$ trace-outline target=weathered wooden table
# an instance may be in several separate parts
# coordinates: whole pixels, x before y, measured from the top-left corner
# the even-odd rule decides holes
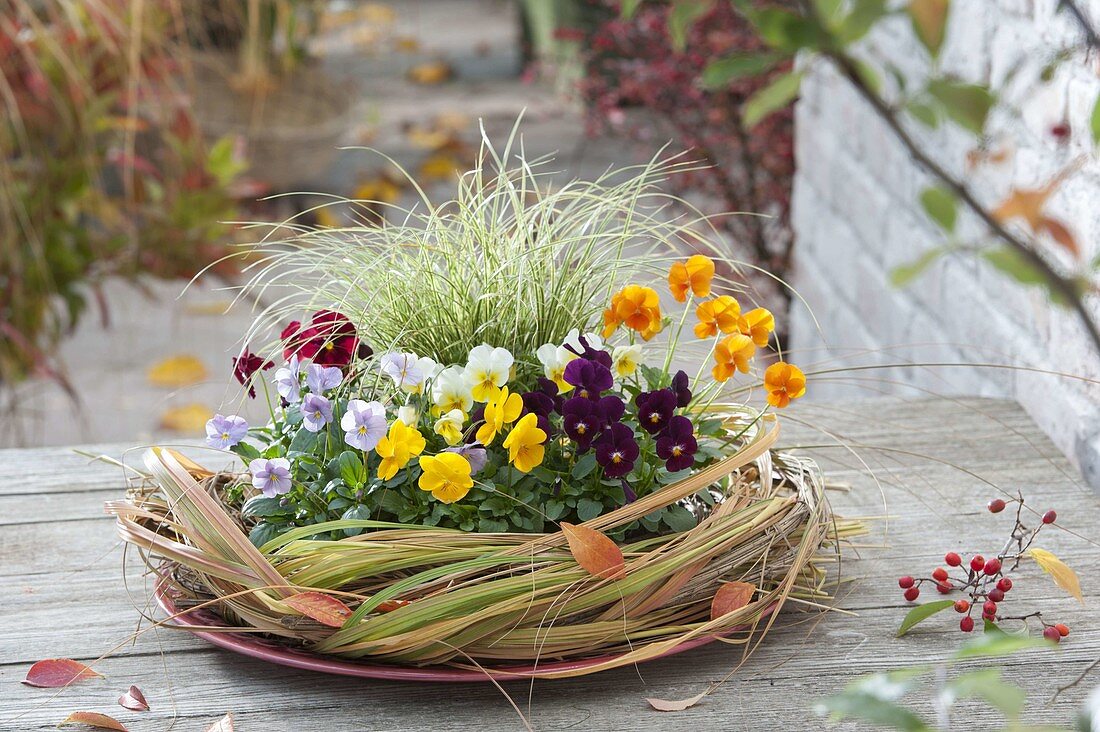
[[[1027,689],[1030,721],[1067,724],[1089,689],[1100,682],[1099,670],[1049,704],[1055,689],[1076,679],[1100,654],[1100,618],[1092,609],[1100,598],[1100,502],[1014,403],[986,400],[878,400],[839,406],[800,406],[786,413],[784,445],[804,445],[826,468],[831,479],[852,486],[834,495],[834,506],[846,515],[885,515],[842,573],[854,581],[844,588],[837,605],[856,614],[785,612],[767,640],[716,693],[688,711],[667,715],[649,709],[644,697],[678,699],[694,695],[735,668],[742,658],[737,648],[719,644],[638,667],[572,680],[505,684],[506,689],[535,729],[817,729],[825,725],[811,710],[815,700],[838,691],[861,674],[943,659],[964,640],[952,612],[939,616],[900,640],[893,634],[906,609],[895,580],[900,574],[931,572],[946,550],[994,552],[1009,532],[1010,517],[990,515],[983,507],[998,492],[985,480],[1013,493],[1019,487],[1038,509],[1056,508],[1060,524],[1084,538],[1053,530],[1040,542],[1078,570],[1089,605],[1081,607],[1034,567],[1027,568],[1011,593],[1012,606],[1024,613],[1037,608],[1074,629],[1059,649],[1021,653],[1002,662],[1007,677]],[[60,448],[0,451],[0,730],[50,729],[74,710],[93,710],[115,715],[133,730],[201,730],[232,710],[238,731],[522,729],[522,722],[506,698],[490,684],[416,685],[326,676],[274,666],[219,650],[182,632],[156,628],[127,643],[147,602],[148,584],[134,565],[123,571],[120,544],[101,503],[122,493],[121,470]],[[32,661],[62,656],[90,662],[110,652],[96,667],[107,675],[57,692],[19,684]],[[954,729],[998,729],[1000,715],[977,703],[961,705]],[[153,709],[147,714],[128,713],[114,702],[132,683],[141,686]],[[127,446],[109,445],[93,449],[120,457]],[[835,446],[842,438],[853,451]]]

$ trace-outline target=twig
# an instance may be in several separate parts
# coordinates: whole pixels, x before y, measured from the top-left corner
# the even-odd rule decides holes
[[[1060,0],[1059,7],[1068,10],[1074,18],[1084,34],[1086,43],[1090,49],[1095,49],[1100,48],[1100,38],[1087,16],[1083,13],[1074,0]]]
[[[1050,704],[1056,701],[1059,695],[1066,691],[1079,685],[1100,663],[1100,657],[1094,661],[1073,681],[1058,688],[1050,700]]]

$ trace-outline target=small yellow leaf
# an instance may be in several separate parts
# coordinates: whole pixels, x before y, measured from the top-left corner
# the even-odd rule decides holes
[[[213,416],[213,411],[204,405],[196,403],[192,403],[177,407],[171,408],[162,413],[160,420],[160,427],[164,429],[182,433],[197,433],[203,430],[207,421]]]
[[[441,61],[434,61],[420,64],[410,68],[407,75],[411,82],[423,85],[438,85],[451,79],[453,75],[453,68],[448,64]]]
[[[186,386],[200,382],[207,379],[208,373],[202,362],[194,356],[186,355],[176,355],[163,360],[153,365],[147,372],[147,379],[154,385],[167,388],[176,388]]]
[[[1084,604],[1084,601],[1079,580],[1075,572],[1062,562],[1059,558],[1049,551],[1037,548],[1032,548],[1026,553],[1034,559],[1041,569],[1050,574],[1057,585]]]

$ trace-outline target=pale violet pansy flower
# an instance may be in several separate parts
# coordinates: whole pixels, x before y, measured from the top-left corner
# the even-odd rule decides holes
[[[216,413],[206,424],[206,444],[211,447],[222,449],[228,449],[236,445],[246,436],[248,429],[247,421],[242,417],[235,415],[226,416]]]
[[[502,387],[508,382],[514,361],[513,355],[506,349],[482,344],[470,350],[464,375],[474,400],[480,402],[487,402],[495,389]]]
[[[623,377],[632,375],[636,370],[641,361],[642,353],[642,346],[639,344],[632,344],[633,345],[618,346],[613,349],[612,358],[614,371],[618,376]]]
[[[562,345],[577,353],[581,353],[585,350],[584,346],[581,342],[581,335],[578,329],[574,328],[569,331]],[[599,335],[595,333],[584,333],[583,337],[588,346],[595,350],[602,350],[603,346],[603,342]]]
[[[293,355],[285,367],[279,368],[275,374],[274,381],[278,395],[288,403],[298,403],[301,399],[300,368],[301,364],[297,355]]]
[[[332,421],[332,403],[326,398],[314,393],[308,393],[302,400],[300,408],[303,419],[303,426],[310,432],[319,432]]]
[[[458,366],[451,366],[441,371],[432,381],[432,399],[435,406],[442,412],[450,411],[456,409],[468,414],[473,404],[473,398],[470,384],[466,381],[464,369]]]
[[[406,353],[390,352],[383,355],[380,360],[380,368],[383,373],[390,377],[400,389],[410,392],[419,391],[420,387],[428,376],[425,371],[420,358],[414,353]],[[434,364],[430,359],[425,359]]]
[[[291,488],[290,467],[289,461],[284,458],[256,458],[249,463],[249,471],[252,476],[252,485],[268,497],[274,497],[289,492]]]
[[[341,419],[341,427],[345,432],[345,443],[364,451],[368,451],[374,449],[378,442],[387,432],[388,426],[384,407],[377,401],[366,402],[360,399],[353,399],[348,402],[346,411]]]
[[[404,423],[406,426],[415,427],[419,420],[419,412],[413,405],[404,405],[397,410],[397,419]]]
[[[444,452],[453,452],[465,457],[471,466],[471,474],[476,474],[482,470],[487,463],[487,450],[479,444],[474,444],[464,444],[451,447],[445,448]]]
[[[544,369],[544,375],[558,385],[559,392],[566,392],[574,388],[563,379],[566,365],[579,356],[564,346],[558,346],[550,342],[539,347],[536,352],[537,357]]]
[[[327,367],[316,363],[312,363],[307,367],[306,374],[306,384],[310,391],[316,394],[321,394],[340,385],[342,381],[342,374],[339,368],[335,367]]]

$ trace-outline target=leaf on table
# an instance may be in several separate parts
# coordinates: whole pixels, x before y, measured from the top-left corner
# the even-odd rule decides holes
[[[28,671],[26,678],[21,682],[27,685],[42,688],[58,688],[66,686],[76,681],[83,679],[104,676],[89,667],[79,662],[69,659],[46,659],[34,663]]]
[[[407,74],[409,80],[416,84],[427,85],[437,85],[445,82],[449,80],[453,77],[453,68],[445,62],[441,61],[433,61],[419,64],[410,68]]]
[[[150,708],[140,688],[132,684],[127,693],[119,697],[118,702],[119,705],[131,711],[149,711]]]
[[[911,610],[909,612],[903,620],[896,634],[897,637],[901,637],[916,625],[932,616],[954,605],[954,601],[950,600],[939,600],[918,605]]]
[[[712,600],[710,617],[713,620],[728,614],[748,605],[756,589],[754,585],[743,582],[729,582],[722,584]]]
[[[645,698],[653,709],[662,712],[671,712],[682,711],[692,707],[704,698],[709,692],[705,691],[701,693],[689,698],[678,700],[667,700],[652,698]]]
[[[205,732],[234,732],[233,717],[231,712],[228,713],[221,719],[208,728]]]
[[[385,171],[375,176],[365,179],[359,183],[354,192],[353,197],[358,200],[387,203],[394,203],[400,198],[402,187],[401,182]]]
[[[159,424],[162,429],[183,433],[198,433],[203,431],[206,423],[213,415],[213,410],[203,404],[191,403],[181,406],[167,409],[161,414]]]
[[[1043,570],[1051,575],[1056,585],[1064,590],[1084,604],[1082,592],[1079,579],[1075,572],[1064,563],[1054,554],[1046,550],[1038,548],[1032,548],[1027,552]]]
[[[604,579],[619,579],[625,575],[625,562],[620,548],[607,536],[589,527],[562,522],[561,527],[573,556],[579,565],[591,574]]]
[[[202,361],[195,357],[183,354],[174,356],[161,360],[147,370],[147,380],[153,385],[168,388],[176,388],[191,385],[207,379],[208,373]]]
[[[72,713],[56,726],[59,727],[78,724],[89,726],[100,729],[114,730],[118,732],[128,732],[127,728],[119,721],[107,715],[95,712],[82,711]]]
[[[329,595],[313,591],[308,591],[291,596],[282,601],[293,609],[327,626],[339,628],[352,615],[352,610],[341,601]]]

